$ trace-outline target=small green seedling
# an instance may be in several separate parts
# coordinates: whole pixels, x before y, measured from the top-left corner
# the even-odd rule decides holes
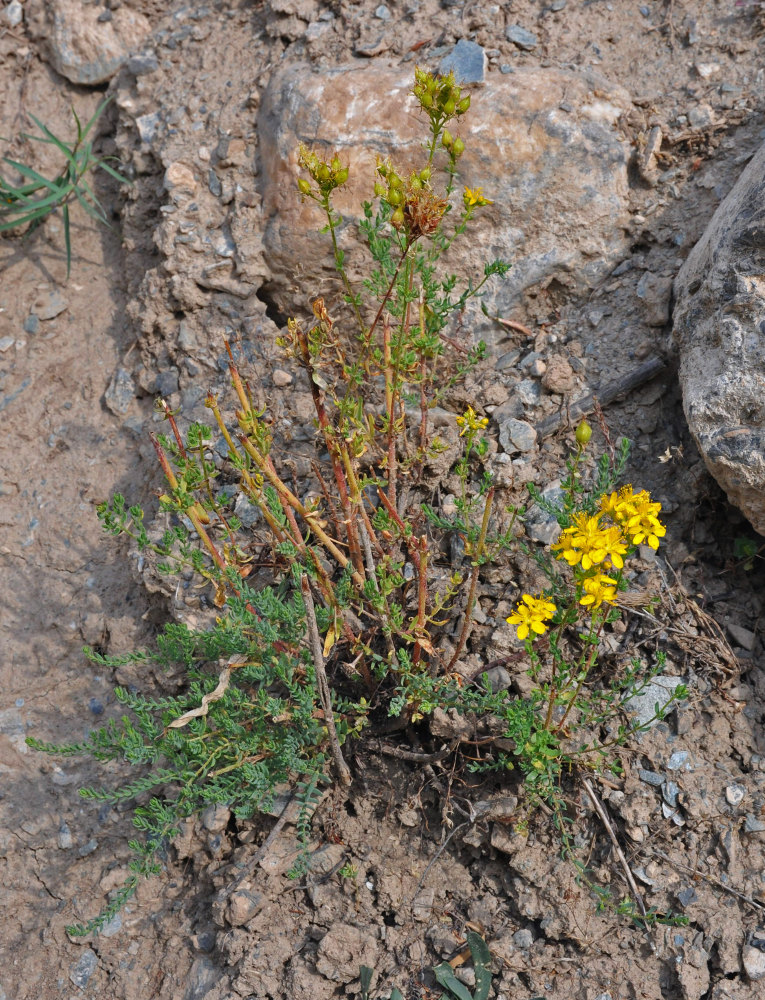
[[[67,262],[67,279],[71,269],[71,246],[69,204],[76,199],[90,216],[105,225],[109,225],[106,213],[91,187],[86,175],[100,168],[122,184],[130,181],[108,164],[107,159],[94,156],[92,139],[88,138],[95,124],[100,118],[111,99],[107,98],[100,104],[92,118],[83,126],[72,108],[77,130],[76,139],[69,144],[55,136],[47,126],[34,116],[30,116],[42,135],[21,134],[23,139],[54,145],[64,155],[65,163],[55,177],[49,179],[24,164],[5,156],[1,160],[15,169],[25,182],[15,187],[0,175],[0,233],[8,232],[22,226],[27,226],[26,236],[58,209],[62,209]]]

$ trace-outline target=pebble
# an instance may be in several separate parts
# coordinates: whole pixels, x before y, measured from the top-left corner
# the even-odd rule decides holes
[[[81,857],[85,857],[95,852],[98,848],[98,842],[95,838],[91,838],[87,843],[81,846],[78,850],[78,855]]]
[[[507,26],[505,33],[507,40],[514,44],[519,48],[526,51],[531,51],[537,46],[538,42],[537,36],[527,30],[518,24]]]
[[[0,339],[0,353],[6,353],[15,342],[13,337],[7,336]]]
[[[686,907],[697,900],[698,896],[696,890],[692,887],[687,887],[675,893],[677,899],[681,906]]]
[[[23,326],[24,332],[33,335],[39,332],[40,326],[40,317],[33,313],[24,320]]]
[[[104,396],[104,402],[108,409],[117,416],[121,416],[127,413],[135,394],[135,386],[132,378],[125,368],[120,367],[116,371]]]
[[[746,974],[751,982],[756,982],[765,979],[765,952],[748,944],[742,951],[742,961]]]
[[[675,688],[684,682],[682,678],[666,676],[657,678],[651,683],[639,694],[629,699],[624,703],[624,707],[630,712],[635,714],[635,721],[642,725],[648,725],[652,727],[657,724],[658,720],[654,719],[655,711],[655,706],[658,702],[660,707],[666,704]]]
[[[732,806],[738,806],[743,800],[746,794],[746,789],[743,785],[736,783],[726,786],[725,796],[728,803]]]
[[[140,116],[135,119],[138,130],[139,136],[144,143],[151,144],[155,138],[161,119],[159,112],[152,112],[152,113]]]
[[[670,757],[666,765],[668,770],[678,770],[682,768],[688,770],[692,770],[692,766],[688,765],[689,752],[684,750],[680,750],[674,752]]]
[[[53,319],[68,308],[68,301],[56,290],[50,290],[39,294],[31,308],[31,312],[43,321]]]
[[[85,989],[93,973],[96,969],[98,964],[98,959],[96,954],[91,948],[87,948],[75,963],[70,967],[69,978],[76,987],[80,989]]]
[[[235,503],[234,512],[241,522],[244,528],[250,528],[260,519],[261,515],[260,509],[249,501],[243,494],[240,494]],[[228,447],[226,444],[226,454]]]
[[[502,666],[498,666],[489,669],[486,673],[487,678],[491,687],[492,692],[495,694],[503,690],[507,690],[512,684],[512,677],[508,671]]]
[[[184,1000],[201,1000],[210,994],[215,984],[219,982],[221,975],[220,971],[207,956],[200,956],[193,963],[189,972],[184,993]]]
[[[57,844],[59,849],[64,850],[70,849],[73,845],[73,838],[70,829],[65,821],[62,821],[59,827],[57,837]]]
[[[112,937],[118,933],[122,926],[122,917],[120,913],[116,913],[99,931],[99,936],[107,938]]]
[[[745,628],[728,622],[727,630],[735,642],[740,646],[748,651],[752,651],[754,647],[756,639],[756,633]]]
[[[240,889],[232,893],[227,906],[226,917],[228,923],[235,927],[243,925],[253,918],[266,902],[263,894],[244,889]]]
[[[694,67],[699,77],[706,80],[718,76],[721,70],[721,67],[719,63],[696,63]]]
[[[281,369],[275,369],[273,373],[273,382],[276,387],[285,387],[293,383],[293,376],[289,373]]]
[[[442,76],[453,70],[457,82],[461,84],[478,84],[484,82],[486,69],[487,58],[484,50],[478,43],[461,38],[450,53],[442,59],[438,69]]]
[[[98,698],[94,697],[89,700],[88,705],[89,709],[92,714],[97,716],[103,714],[104,710],[104,705]]]
[[[661,787],[665,780],[663,776],[655,772],[640,768],[642,769],[638,769],[638,775],[641,780],[656,787]]]
[[[188,166],[181,162],[176,161],[170,164],[165,172],[164,181],[164,189],[169,192],[178,191],[183,191],[192,194],[196,192],[197,184],[193,171]]]
[[[542,394],[539,382],[533,379],[524,379],[515,386],[515,395],[525,406],[529,407],[538,405],[541,399]]]
[[[534,936],[532,931],[527,929],[522,929],[513,934],[513,941],[517,948],[527,950],[534,942]]]
[[[128,71],[136,77],[149,74],[157,71],[159,67],[157,56],[155,52],[150,51],[131,56],[126,63]]]
[[[559,12],[565,9],[567,4],[567,0],[553,0],[550,6],[550,10],[553,12]]]
[[[676,807],[679,791],[679,786],[674,781],[667,781],[662,784],[661,788],[664,801],[672,808]]]
[[[23,9],[20,0],[12,0],[5,9],[4,14],[8,24],[12,27],[18,26],[21,22],[23,15]]]
[[[381,4],[375,9],[374,16],[379,19],[383,21],[389,21],[391,18],[391,12],[387,6]]]
[[[500,444],[507,453],[522,452],[528,452],[534,448],[537,438],[537,432],[531,425],[524,421],[515,419],[509,419],[500,426],[499,437]]]
[[[219,833],[223,831],[228,824],[231,814],[229,809],[225,805],[219,804],[209,806],[204,810],[201,816],[202,826],[208,831],[212,833]]]
[[[765,832],[765,822],[756,818],[753,813],[747,813],[745,819],[744,828],[745,832],[752,833],[758,833]]]

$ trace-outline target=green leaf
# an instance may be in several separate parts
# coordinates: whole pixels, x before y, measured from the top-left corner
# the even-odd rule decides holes
[[[434,974],[440,985],[447,989],[459,1000],[474,1000],[468,990],[455,976],[452,968],[447,962],[443,962],[438,966],[433,969]]]
[[[489,968],[491,961],[491,955],[489,949],[484,940],[479,934],[469,930],[467,934],[467,940],[474,963],[476,980],[476,987],[473,1000],[487,1000],[491,984],[492,978]]]

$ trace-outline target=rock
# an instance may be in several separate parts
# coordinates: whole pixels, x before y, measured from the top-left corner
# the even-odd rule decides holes
[[[750,945],[746,945],[742,951],[742,963],[745,971],[750,981],[755,982],[765,979],[765,952]]]
[[[73,845],[73,839],[70,828],[66,822],[62,820],[59,826],[57,837],[57,845],[60,849],[65,850],[70,849]]]
[[[575,386],[573,369],[567,360],[561,356],[555,355],[548,359],[546,370],[542,377],[542,386],[550,392],[563,395],[572,391]]]
[[[194,194],[197,188],[197,182],[193,172],[188,166],[181,162],[174,162],[169,164],[165,173],[164,180],[164,184],[165,190],[172,193],[177,190],[190,194]]]
[[[24,320],[23,327],[25,333],[32,335],[38,333],[40,328],[40,320],[38,316],[32,313]]]
[[[226,829],[231,816],[230,810],[223,804],[211,805],[205,809],[201,815],[202,826],[209,832],[214,833],[220,833]]]
[[[507,26],[505,33],[506,39],[524,51],[532,51],[538,44],[538,39],[536,35],[517,24]]]
[[[13,337],[8,336],[0,338],[0,353],[5,353],[12,347],[15,342]]]
[[[635,716],[634,722],[640,725],[655,725],[655,707],[658,703],[660,708],[668,702],[673,692],[684,681],[679,677],[660,676],[656,678],[639,694],[627,700],[624,704],[624,708]],[[673,754],[673,758],[677,755]]]
[[[649,326],[664,326],[669,322],[670,314],[670,307],[673,279],[668,276],[657,275],[646,271],[637,285],[636,295],[644,301],[646,320]]]
[[[717,210],[705,232],[682,267],[675,282],[674,336],[680,354],[679,377],[688,425],[708,469],[728,495],[728,499],[741,510],[758,532],[765,535],[765,397],[762,372],[765,368],[765,290],[762,279],[762,263],[765,250],[765,216],[761,205],[765,181],[765,144],[751,160],[734,187]]]
[[[289,373],[280,369],[275,369],[273,373],[273,382],[276,387],[285,387],[289,385],[293,382],[293,376]]]
[[[74,985],[79,989],[84,990],[97,967],[98,963],[98,958],[95,952],[91,948],[87,948],[75,963],[70,967],[69,978]]]
[[[131,56],[127,61],[127,68],[129,72],[136,76],[143,76],[157,71],[159,67],[158,59],[156,53],[152,51],[147,51]]]
[[[221,973],[210,959],[205,956],[200,956],[194,961],[188,974],[188,978],[183,1000],[203,1000],[212,990],[215,985],[221,978]]]
[[[628,147],[615,131],[618,117],[632,107],[628,93],[595,74],[548,68],[519,67],[511,76],[488,76],[480,94],[474,94],[465,133],[466,150],[460,160],[460,182],[472,187],[481,186],[494,203],[484,209],[467,242],[461,243],[453,267],[464,279],[483,273],[485,261],[500,257],[514,263],[507,277],[490,283],[484,302],[491,314],[509,315],[521,300],[526,289],[555,277],[567,287],[587,290],[608,274],[628,254]],[[300,62],[275,71],[261,102],[258,119],[264,258],[273,273],[268,285],[276,304],[288,315],[294,310],[293,277],[298,271],[314,295],[331,296],[336,288],[336,275],[319,211],[310,199],[301,202],[298,187],[297,143],[328,140],[350,170],[348,183],[333,194],[333,205],[343,220],[337,236],[353,278],[356,260],[367,253],[360,244],[357,225],[362,201],[370,199],[377,157],[390,155],[404,173],[420,162],[425,128],[411,92],[412,69],[357,60],[333,70],[319,72]],[[474,336],[493,344],[498,336],[495,325],[475,305]],[[560,110],[564,98],[570,111]]]
[[[64,311],[68,308],[68,302],[56,289],[43,292],[37,296],[31,308],[30,312],[40,320],[46,321],[54,318]]]
[[[41,44],[53,68],[73,84],[92,86],[107,82],[127,60],[131,52],[138,48],[149,32],[150,24],[147,18],[126,6],[113,11],[112,20],[100,23],[101,4],[84,4],[79,0],[41,0],[37,4],[29,4],[28,23],[31,36]]]
[[[106,392],[104,398],[105,405],[113,413],[118,416],[126,414],[135,395],[135,386],[131,376],[126,369],[120,367],[116,371]]]
[[[689,770],[693,770],[692,765],[688,764],[689,752],[684,750],[680,750],[672,753],[666,765],[668,770],[678,770],[682,769]],[[673,678],[666,678],[666,680],[676,680]]]
[[[732,623],[728,623],[727,628],[729,633],[735,642],[745,650],[753,651],[756,638],[756,634],[750,630]]]
[[[534,540],[549,545],[556,541],[560,535],[562,530],[555,516],[536,505],[532,505],[525,517],[524,522],[527,536]],[[540,493],[543,499],[552,504],[557,504],[562,501],[564,494],[560,486],[560,482],[555,480]]]
[[[226,920],[233,927],[243,926],[259,912],[266,903],[266,899],[263,894],[240,888],[232,893],[228,901],[226,912]]]
[[[761,820],[754,816],[754,814],[749,813],[745,815],[744,831],[750,833],[758,833],[765,832],[765,821]]]
[[[499,443],[508,454],[519,452],[528,452],[534,448],[537,438],[537,432],[531,425],[524,421],[510,418],[501,425],[499,431]]]
[[[746,794],[746,789],[742,784],[734,783],[726,787],[725,796],[728,803],[732,806],[738,806],[743,800]]]
[[[162,120],[159,112],[152,112],[135,118],[135,122],[141,141],[147,144],[151,144],[156,136],[159,125]]]
[[[473,84],[484,83],[487,59],[484,49],[478,43],[461,38],[450,53],[442,59],[439,68],[439,73],[444,76],[453,71],[457,84]]]
[[[664,782],[664,778],[662,775],[652,771],[641,768],[638,768],[638,775],[640,780],[656,787],[660,787]]]
[[[316,968],[319,973],[334,982],[349,983],[358,977],[360,965],[366,965],[374,969],[378,957],[375,939],[371,934],[351,925],[336,922],[319,943],[316,962]]]
[[[534,935],[532,931],[527,929],[521,929],[513,934],[512,940],[516,947],[526,950],[534,943]]]
[[[23,9],[20,0],[12,0],[4,10],[4,16],[10,27],[16,27],[21,23],[23,16]]]

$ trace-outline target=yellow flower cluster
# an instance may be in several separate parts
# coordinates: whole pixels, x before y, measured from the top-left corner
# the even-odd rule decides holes
[[[484,429],[488,426],[489,421],[487,417],[479,417],[471,406],[468,406],[464,414],[456,417],[456,422],[460,428],[460,437],[470,432],[477,433]]]
[[[553,618],[557,608],[554,603],[544,598],[541,594],[536,598],[528,594],[524,594],[514,613],[505,620],[510,624],[517,626],[517,635],[520,640],[525,640],[531,632],[541,636],[547,629],[546,622]]]
[[[558,559],[564,559],[571,567],[579,567],[582,592],[579,603],[594,610],[600,607],[603,602],[616,603],[617,580],[607,574],[610,570],[622,570],[625,556],[631,547],[646,543],[654,549],[658,548],[659,538],[665,535],[666,530],[657,516],[661,509],[660,503],[653,502],[645,489],[635,494],[630,486],[625,486],[620,491],[601,496],[598,513],[591,515],[581,512],[574,515],[572,525],[565,529],[556,543],[550,546]]]
[[[463,201],[466,209],[494,204],[493,202],[484,196],[482,187],[472,189],[465,187],[463,194]]]

